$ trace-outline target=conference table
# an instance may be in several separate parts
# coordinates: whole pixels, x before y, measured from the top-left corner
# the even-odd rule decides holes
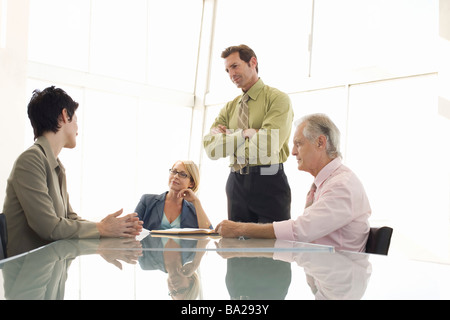
[[[404,299],[450,299],[450,265],[425,262],[380,255],[339,251],[331,247],[290,241],[259,239],[234,239],[215,236],[167,236],[150,234],[140,239],[108,239],[64,240],[54,242],[21,255],[0,260],[0,299],[99,300],[190,300],[182,306],[178,306],[174,312],[181,314],[212,313],[212,307],[202,309],[202,302],[217,301],[215,312],[225,314],[248,312],[264,314],[270,312],[270,304],[276,300],[349,299],[353,300]]]

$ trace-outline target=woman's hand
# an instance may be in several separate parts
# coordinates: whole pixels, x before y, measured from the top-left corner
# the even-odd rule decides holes
[[[190,202],[194,205],[196,211],[197,217],[198,227],[201,228],[205,229],[210,227],[211,223],[204,210],[199,199],[194,192],[190,189],[184,189],[179,192],[177,196],[178,198],[182,198]]]
[[[187,188],[188,189],[183,189],[179,192],[177,196],[178,198],[182,198],[188,201],[193,203],[197,201],[198,201],[198,197],[196,195],[192,190]]]

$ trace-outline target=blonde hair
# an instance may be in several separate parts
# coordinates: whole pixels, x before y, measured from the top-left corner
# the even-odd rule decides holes
[[[177,160],[172,167],[173,168],[177,162],[182,162],[186,169],[188,174],[189,174],[191,183],[193,183],[192,190],[193,192],[197,192],[199,188],[200,180],[200,176],[198,167],[193,161],[189,160]]]

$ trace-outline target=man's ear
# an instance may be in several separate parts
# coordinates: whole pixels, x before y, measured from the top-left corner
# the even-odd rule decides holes
[[[257,58],[255,57],[251,57],[250,61],[250,65],[255,67],[256,68],[258,61],[257,63]]]
[[[320,135],[318,138],[318,147],[321,148],[326,148],[327,140],[327,139],[324,135]]]

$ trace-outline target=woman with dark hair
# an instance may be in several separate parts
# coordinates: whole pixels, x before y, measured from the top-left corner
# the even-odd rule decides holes
[[[44,245],[56,240],[76,238],[123,237],[134,237],[139,234],[142,229],[141,223],[135,213],[118,218],[123,211],[122,209],[106,217],[100,222],[96,223],[85,220],[72,211],[66,186],[66,178],[65,169],[58,157],[62,148],[75,148],[78,129],[76,111],[79,105],[63,90],[52,86],[41,91],[35,90],[28,106],[28,115],[33,128],[36,143],[19,156],[14,165],[7,183],[6,194],[3,210],[7,221],[8,243],[8,256],[16,255]]]

